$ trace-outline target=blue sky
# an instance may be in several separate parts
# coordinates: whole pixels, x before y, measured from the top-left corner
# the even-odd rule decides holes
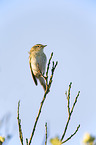
[[[17,104],[20,99],[21,103],[20,113],[22,120],[22,126],[24,134],[24,138],[30,137],[31,132],[34,122],[36,116],[43,96],[43,90],[40,84],[36,87],[31,77],[29,66],[28,53],[30,49],[34,44],[38,43],[47,44],[44,52],[47,54],[47,58],[51,57],[50,56],[51,52],[54,52],[53,60],[59,62],[56,70],[54,75],[54,79],[51,90],[44,105],[37,127],[33,141],[33,145],[37,144],[37,143],[41,144],[44,137],[45,129],[44,125],[47,120],[48,124],[49,134],[49,138],[57,136],[55,135],[61,136],[67,120],[67,102],[65,92],[68,88],[69,83],[72,82],[71,101],[73,101],[76,95],[79,90],[81,91],[80,96],[72,117],[66,136],[66,138],[73,133],[79,123],[82,125],[77,135],[70,140],[66,145],[72,144],[76,145],[79,144],[85,132],[89,132],[96,136],[94,129],[96,120],[95,112],[96,108],[96,99],[95,95],[96,83],[96,28],[96,2],[92,0],[72,0],[74,1],[66,0],[53,1],[35,0],[29,0],[27,1],[23,0],[19,1],[5,0],[1,0],[0,3],[0,70],[0,108],[1,112],[0,117],[1,119],[7,112],[11,112],[11,118],[12,122],[11,127],[15,128],[14,135],[12,139],[10,140],[9,145],[21,144],[20,143],[18,135],[17,120],[16,121],[17,113]]]

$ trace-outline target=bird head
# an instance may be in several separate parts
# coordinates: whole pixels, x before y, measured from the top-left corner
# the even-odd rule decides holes
[[[35,45],[31,48],[30,53],[32,52],[36,52],[43,51],[44,47],[48,46],[47,45],[37,44]]]

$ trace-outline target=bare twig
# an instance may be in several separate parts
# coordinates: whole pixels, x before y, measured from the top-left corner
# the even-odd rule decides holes
[[[26,145],[28,145],[28,139],[26,137]]]
[[[71,111],[70,110],[70,91],[72,83],[72,81],[69,85],[68,94],[67,98],[67,102],[68,106],[67,105],[68,111],[68,117],[67,121],[63,134],[61,138],[61,142],[64,138],[68,127],[71,117],[71,116],[73,112],[75,106],[77,102],[78,96],[79,98],[80,90],[78,93],[73,104]],[[75,131],[75,135],[78,130],[80,126],[80,124],[77,128],[77,130]],[[74,134],[72,135],[68,138],[68,140],[71,139],[71,138]],[[67,91],[66,94],[67,96]]]
[[[19,116],[19,112],[20,102],[19,100],[18,104],[17,117],[19,129],[19,135],[21,143],[23,145],[23,135],[21,127],[21,120]]]
[[[62,144],[68,141],[69,140],[76,134],[80,127],[80,123],[77,128],[73,134],[71,136],[70,134],[70,138],[69,136],[64,142],[63,140]]]
[[[45,145],[47,145],[47,122],[45,125]]]
[[[68,113],[70,117],[70,93],[72,82],[71,82],[69,86],[67,99],[68,101],[67,100],[68,105],[67,107],[68,109]]]

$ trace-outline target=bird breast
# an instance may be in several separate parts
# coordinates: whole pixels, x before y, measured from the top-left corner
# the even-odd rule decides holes
[[[34,75],[38,77],[40,75],[39,70],[39,68],[41,72],[44,73],[45,73],[46,61],[46,55],[44,53],[38,54],[38,53],[34,55],[32,55],[31,62],[32,68]]]

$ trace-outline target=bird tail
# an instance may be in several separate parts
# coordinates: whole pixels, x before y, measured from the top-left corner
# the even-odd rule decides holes
[[[43,87],[44,91],[46,90],[46,86],[45,81],[43,77],[39,77],[38,80],[39,78],[40,83]]]

